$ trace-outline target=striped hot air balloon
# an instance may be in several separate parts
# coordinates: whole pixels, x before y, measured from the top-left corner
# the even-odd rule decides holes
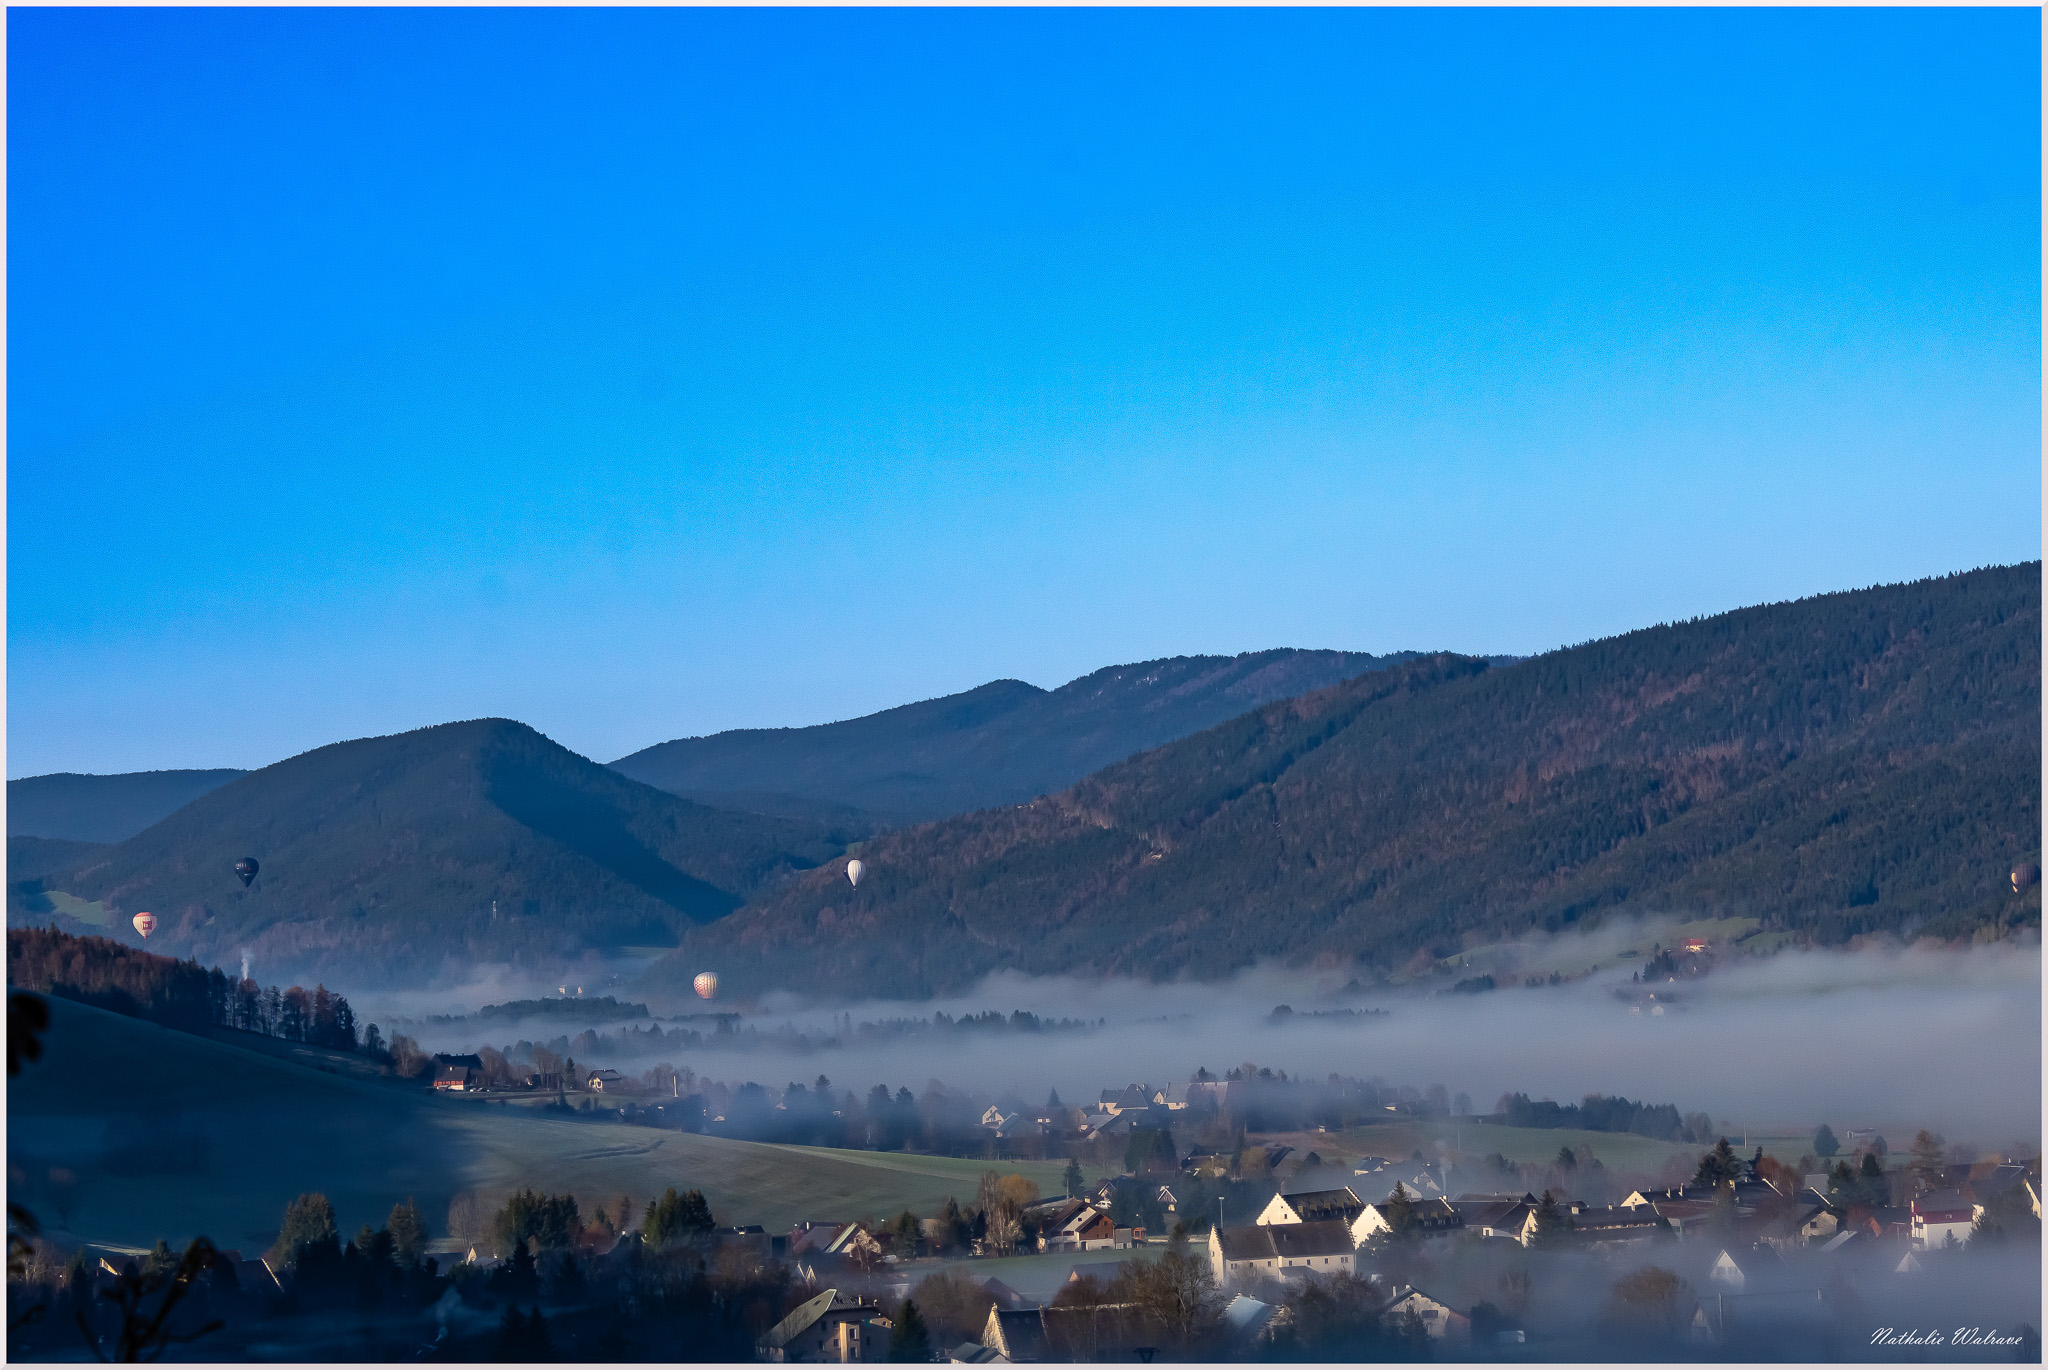
[[[709,1000],[715,996],[718,985],[718,978],[716,974],[708,971],[699,974],[694,978],[693,987],[695,991],[702,999]]]

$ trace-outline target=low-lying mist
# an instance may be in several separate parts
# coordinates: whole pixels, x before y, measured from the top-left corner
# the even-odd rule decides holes
[[[1343,975],[1265,965],[1217,983],[991,975],[968,993],[921,1002],[812,1000],[781,993],[756,1004],[697,1004],[687,1025],[667,1021],[683,1004],[653,1005],[670,1034],[658,1043],[620,1039],[583,1064],[636,1069],[664,1060],[710,1079],[778,1085],[824,1073],[843,1087],[946,1085],[1038,1101],[1054,1088],[1071,1104],[1135,1081],[1159,1086],[1205,1067],[1218,1074],[1246,1062],[1311,1078],[1334,1073],[1467,1092],[1481,1112],[1508,1091],[1571,1101],[1597,1091],[1704,1111],[1741,1128],[1810,1129],[1817,1121],[1908,1130],[1926,1125],[1988,1144],[2039,1138],[2041,1051],[2039,944],[1786,951],[1768,956],[1724,955],[1708,974],[1651,984],[1633,981],[1644,961],[1614,961],[1615,949],[1641,944],[1639,925],[1518,944],[1422,989],[1364,989]],[[423,1022],[425,998],[403,1004],[423,1045],[445,1051],[557,1037],[560,1022]],[[940,1031],[904,1022],[992,1011],[1070,1021],[1062,1031]],[[474,1010],[487,990],[504,998],[559,990],[505,976],[442,997],[434,1013]],[[583,988],[635,1001],[623,969],[610,969]],[[714,1032],[707,1011],[739,1012],[739,1032]],[[401,1006],[368,994],[368,1019]],[[1496,989],[1471,984],[1489,964]],[[678,1026],[701,1034],[694,1043],[672,1035]]]

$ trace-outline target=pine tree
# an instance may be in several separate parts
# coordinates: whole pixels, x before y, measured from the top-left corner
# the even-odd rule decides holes
[[[1831,1159],[1839,1153],[1840,1147],[1838,1140],[1827,1123],[1822,1123],[1815,1132],[1813,1142],[1813,1151],[1815,1156],[1823,1160]]]
[[[1414,1237],[1416,1225],[1412,1202],[1403,1184],[1397,1183],[1391,1195],[1385,1204],[1383,1216],[1389,1226],[1386,1236],[1389,1241],[1406,1244]]]
[[[1730,1144],[1725,1136],[1719,1139],[1714,1149],[1701,1156],[1694,1182],[1697,1186],[1716,1187],[1726,1183],[1731,1183],[1740,1178],[1742,1162],[1734,1153]]]
[[[495,1357],[499,1361],[523,1362],[529,1359],[527,1343],[528,1339],[527,1321],[514,1305],[508,1305],[506,1312],[499,1325]]]
[[[528,1243],[523,1237],[517,1244],[505,1272],[506,1289],[514,1299],[530,1297],[537,1293],[539,1285],[537,1263]]]
[[[1531,1238],[1531,1247],[1552,1250],[1565,1244],[1571,1230],[1571,1218],[1558,1204],[1554,1194],[1546,1189],[1543,1194],[1536,1214],[1536,1226]]]
[[[1940,1187],[1945,1171],[1943,1148],[1945,1139],[1924,1129],[1917,1133],[1912,1145],[1910,1167],[1917,1188],[1922,1192]]]
[[[546,1322],[539,1307],[535,1305],[527,1320],[526,1331],[527,1345],[524,1359],[531,1361],[553,1361],[556,1357]]]
[[[387,1228],[392,1238],[394,1259],[401,1269],[412,1269],[424,1257],[428,1240],[428,1235],[423,1215],[412,1196],[394,1206],[387,1221]]]
[[[1064,1189],[1068,1198],[1078,1198],[1085,1185],[1085,1178],[1078,1159],[1070,1157],[1064,1173]]]
[[[1860,1169],[1859,1186],[1861,1201],[1875,1207],[1880,1207],[1890,1204],[1890,1188],[1882,1165],[1874,1152],[1865,1152]]]
[[[933,1350],[927,1326],[914,1301],[906,1299],[892,1331],[887,1358],[893,1362],[930,1362],[933,1358]]]
[[[338,1233],[333,1206],[323,1193],[303,1193],[288,1205],[278,1236],[270,1254],[272,1267],[288,1269],[296,1267],[303,1247],[313,1244],[338,1243]]]

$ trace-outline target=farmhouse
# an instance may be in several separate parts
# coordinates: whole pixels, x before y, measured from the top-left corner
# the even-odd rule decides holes
[[[433,1081],[433,1089],[457,1092],[468,1092],[481,1089],[484,1083],[481,1068],[450,1064],[441,1066],[437,1069]]]
[[[587,1088],[595,1092],[603,1092],[607,1090],[618,1091],[626,1082],[626,1077],[616,1070],[606,1069],[597,1069],[589,1072],[586,1080]]]
[[[1299,1223],[1210,1229],[1209,1252],[1212,1270],[1219,1284],[1260,1275],[1284,1276],[1305,1274],[1356,1273],[1356,1248],[1349,1226],[1337,1219]]]
[[[1069,1251],[1107,1249],[1117,1245],[1117,1228],[1109,1213],[1081,1199],[1069,1199],[1057,1205],[1040,1228],[1039,1249],[1049,1251]]]

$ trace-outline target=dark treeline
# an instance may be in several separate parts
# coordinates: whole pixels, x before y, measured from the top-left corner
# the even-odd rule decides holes
[[[641,1003],[622,1003],[611,996],[579,998],[533,999],[484,1006],[472,1017],[481,1021],[495,1020],[553,1019],[569,1021],[602,1023],[626,1019],[647,1019],[650,1015],[647,1006]],[[441,1015],[429,1020],[438,1024],[470,1021],[461,1015]]]
[[[351,1051],[359,1050],[356,1020],[346,998],[319,985],[316,989],[267,987],[194,962],[154,955],[102,937],[76,937],[53,928],[10,929],[8,933],[8,983],[186,1032],[224,1026],[276,1038]]]
[[[1495,1112],[1507,1126],[1530,1128],[1566,1128],[1605,1132],[1626,1132],[1656,1140],[1705,1144],[1714,1141],[1711,1122],[1704,1113],[1689,1119],[1682,1116],[1675,1105],[1638,1103],[1619,1096],[1586,1095],[1581,1103],[1561,1105],[1549,1100],[1533,1101],[1523,1092],[1501,1097]]]
[[[1006,1014],[993,1010],[953,1017],[940,1010],[930,1016],[854,1022],[849,1015],[829,1029],[799,1029],[791,1023],[765,1030],[754,1024],[742,1025],[725,1016],[710,1031],[656,1022],[644,1026],[626,1025],[610,1033],[591,1028],[575,1034],[564,1033],[544,1042],[524,1041],[501,1048],[506,1057],[528,1058],[536,1046],[589,1063],[617,1060],[643,1060],[669,1052],[717,1050],[805,1053],[837,1050],[850,1045],[892,1041],[1021,1033],[1090,1032],[1104,1025],[1104,1020],[1054,1019],[1019,1010]],[[435,1027],[458,1020],[431,1019]]]

